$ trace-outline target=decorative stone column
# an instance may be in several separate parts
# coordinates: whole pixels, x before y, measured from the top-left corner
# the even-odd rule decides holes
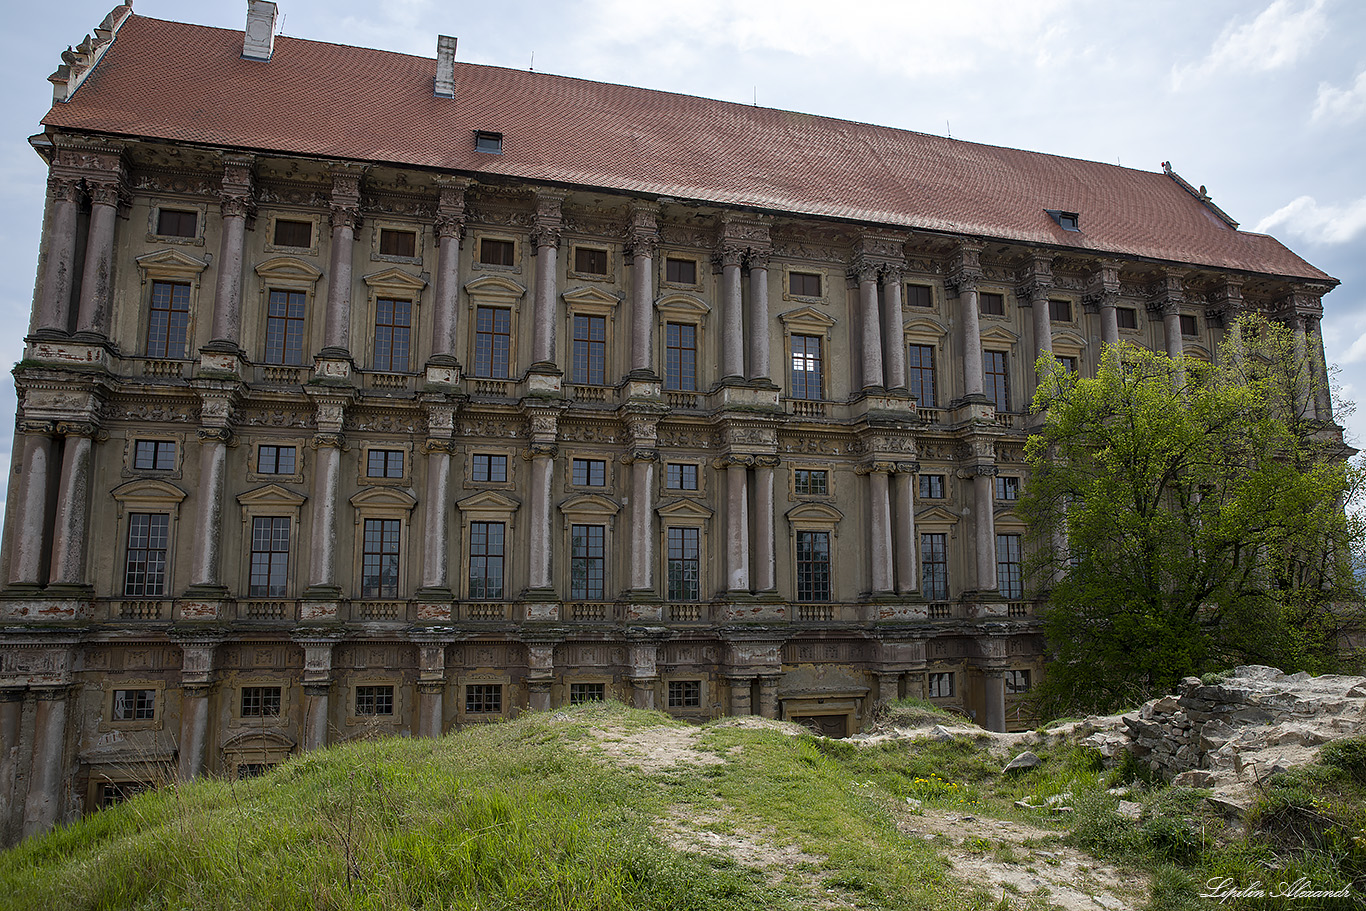
[[[527,416],[529,445],[523,456],[531,462],[530,483],[527,495],[529,499],[528,589],[523,595],[527,620],[558,620],[558,596],[554,588],[552,530],[554,524],[552,498],[554,464],[557,453],[558,417],[567,406],[563,401],[533,403],[524,399],[523,411]]]
[[[875,676],[877,681],[877,695],[875,705],[879,707],[895,702],[900,698],[899,694],[901,673],[897,672],[877,672]]]
[[[178,640],[183,653],[178,775],[181,780],[191,780],[204,772],[209,737],[210,697],[214,674],[215,652],[220,639],[195,637]]]
[[[976,591],[981,592],[995,592],[997,588],[994,517],[994,479],[997,473],[996,466],[987,464],[977,464],[970,469],[972,475],[974,498],[974,522],[976,553]]]
[[[303,605],[301,617],[306,620],[333,621],[337,618],[342,591],[338,581],[336,555],[340,493],[341,454],[348,447],[342,430],[346,406],[353,400],[356,391],[345,388],[316,388],[311,384],[306,391],[314,401],[316,431],[310,445],[316,452],[313,473],[313,496],[310,505],[310,548],[309,583],[303,598],[314,603]]]
[[[1314,409],[1316,420],[1330,422],[1334,421],[1331,387],[1328,374],[1320,318],[1306,318],[1306,342],[1308,346],[1311,365],[1313,372]]]
[[[774,469],[781,463],[778,456],[755,456],[754,461],[754,510],[755,514],[754,557],[754,589],[758,592],[776,592],[775,503],[775,489]]]
[[[108,338],[113,295],[113,259],[115,231],[119,207],[123,202],[125,193],[122,183],[122,173],[116,172],[97,179],[87,177],[86,184],[92,205],[81,286],[77,323],[78,332],[102,339]]]
[[[1164,326],[1164,336],[1166,352],[1171,359],[1179,362],[1183,355],[1183,341],[1180,324],[1180,310],[1185,301],[1183,277],[1186,272],[1179,270],[1166,270],[1163,278],[1153,286],[1153,294],[1150,307],[1153,311],[1161,314]]]
[[[433,294],[433,338],[430,364],[445,367],[456,367],[459,279],[459,265],[465,218],[465,191],[473,182],[464,178],[438,178],[439,196],[434,232],[438,249],[438,261]]]
[[[778,719],[778,705],[777,692],[781,675],[767,674],[760,674],[759,679],[759,704],[757,708],[757,714],[765,718]]]
[[[51,568],[49,583],[56,585],[89,587],[85,576],[85,560],[90,500],[90,475],[93,438],[99,429],[91,422],[58,422],[57,431],[65,435],[60,483],[55,517]]]
[[[246,225],[254,215],[253,162],[252,156],[230,155],[225,157],[221,196],[221,232],[213,315],[211,349],[234,353],[240,353],[243,255]]]
[[[56,427],[52,422],[20,419],[16,428],[22,436],[22,456],[10,469],[19,473],[19,486],[15,500],[15,513],[11,528],[12,538],[8,581],[12,585],[39,586],[45,582],[41,574],[47,543],[51,540],[52,516],[48,506],[51,474],[57,466],[56,442],[51,435]],[[24,534],[17,533],[19,529],[27,530]]]
[[[295,641],[304,649],[304,721],[302,750],[309,751],[326,747],[330,738],[330,691],[332,683],[332,658],[337,636],[310,637],[296,637]]]
[[[988,731],[1001,732],[1006,731],[1005,687],[1004,670],[992,667],[983,669],[984,726]]]
[[[862,330],[861,334],[862,368],[862,386],[865,391],[880,391],[884,389],[884,380],[882,356],[882,332],[878,298],[877,265],[869,260],[859,258],[850,271],[850,277],[858,284]]]
[[[729,715],[737,717],[752,715],[751,687],[755,676],[729,676],[725,677],[730,692],[729,705]]]
[[[1032,309],[1035,344],[1034,357],[1036,362],[1046,355],[1052,355],[1051,320],[1049,297],[1053,289],[1052,256],[1036,253],[1023,268],[1022,280],[1017,296],[1022,303],[1027,302]]]
[[[1098,309],[1101,317],[1101,335],[1103,345],[1113,345],[1119,343],[1119,334],[1116,307],[1120,290],[1119,265],[1118,261],[1102,260],[1095,271],[1090,277],[1083,303],[1089,308]]]
[[[715,461],[714,467],[726,471],[726,569],[727,589],[730,594],[747,594],[750,590],[749,563],[748,492],[748,467],[752,460],[745,456],[732,455]]]
[[[959,299],[959,310],[962,318],[964,351],[963,364],[964,390],[966,396],[981,396],[984,392],[984,381],[977,283],[983,275],[979,262],[980,244],[961,243],[957,252],[952,272],[945,286],[956,292]]]
[[[654,261],[659,241],[658,223],[659,207],[653,203],[638,202],[632,204],[630,212],[632,222],[626,251],[631,270],[631,337],[630,372],[638,377],[656,379],[653,357],[653,345],[655,326],[653,293],[654,283]]]
[[[557,250],[562,237],[562,204],[566,194],[562,192],[543,191],[537,194],[535,224],[531,237],[536,258],[536,285],[533,314],[533,367],[540,372],[562,373],[556,365],[555,349],[556,309],[558,294]]]
[[[194,557],[191,583],[195,588],[210,589],[223,588],[220,574],[223,503],[225,490],[227,449],[233,438],[231,430],[225,427],[201,427],[198,432],[200,444],[200,479],[198,491],[202,506],[197,518]]]
[[[82,191],[80,177],[67,173],[60,173],[54,168],[48,179],[48,203],[42,247],[44,257],[41,275],[41,285],[31,329],[35,334],[65,333],[69,331],[70,312],[75,263],[77,225]]]
[[[892,526],[889,489],[889,473],[895,469],[891,463],[873,461],[860,467],[855,471],[868,477],[869,505],[869,530],[868,547],[870,563],[870,589],[873,595],[889,593],[893,590]]]
[[[657,667],[658,655],[658,644],[652,641],[633,641],[630,645],[630,667],[628,679],[632,687],[632,703],[635,708],[649,710],[656,708],[655,690],[660,680]]]
[[[746,257],[750,275],[750,319],[748,376],[752,381],[774,382],[770,372],[770,315],[768,273],[769,251],[750,249]]]
[[[417,737],[438,738],[444,734],[444,694],[446,687],[445,671],[446,665],[446,647],[454,640],[441,637],[419,641],[419,660]]]
[[[910,594],[918,591],[919,578],[917,568],[918,543],[915,524],[915,491],[919,466],[918,462],[898,462],[892,479],[894,487],[892,497],[895,527],[895,561],[896,591],[900,594]]]
[[[554,675],[554,655],[555,641],[529,641],[526,645],[528,656],[527,686],[529,694],[529,708],[533,711],[549,711],[551,707],[551,691]]]
[[[36,701],[32,758],[23,824],[23,834],[25,838],[45,832],[60,821],[64,805],[65,755],[69,690],[67,686],[35,688]]]
[[[744,380],[745,376],[744,355],[744,325],[742,301],[741,267],[744,253],[740,247],[730,244],[723,244],[714,257],[714,265],[722,275],[722,372],[724,381]]]
[[[351,326],[352,282],[355,230],[361,225],[360,192],[361,168],[349,165],[339,165],[333,169],[330,220],[332,230],[330,266],[324,330],[324,349],[320,354],[326,358],[350,360],[349,335]]]
[[[453,440],[430,438],[424,443],[427,465],[426,496],[424,506],[426,516],[421,579],[421,597],[432,598],[453,599],[449,576],[450,530],[450,515],[451,503],[449,498],[451,461],[456,445]]]
[[[17,687],[0,689],[0,833],[9,833],[15,815],[16,783],[21,743],[21,726],[25,689]]]
[[[881,321],[884,334],[883,344],[885,352],[884,369],[887,390],[907,391],[906,354],[901,282],[902,272],[900,265],[887,265],[882,268],[882,306]]]
[[[656,452],[647,450],[633,451],[629,456],[632,480],[631,538],[632,548],[630,586],[633,591],[644,593],[653,593],[653,569],[655,565],[653,519],[653,508],[654,468],[659,456]]]

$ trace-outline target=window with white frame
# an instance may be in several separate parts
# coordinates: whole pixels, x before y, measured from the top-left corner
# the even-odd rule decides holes
[[[687,602],[700,600],[701,540],[701,530],[696,527],[670,527],[666,529],[667,544],[667,597],[668,601]]]
[[[796,600],[800,602],[824,602],[832,600],[830,531],[799,530],[796,535]]]
[[[927,696],[932,699],[949,698],[955,695],[954,672],[932,672],[927,675]]]
[[[572,600],[600,600],[604,598],[606,569],[605,527],[600,525],[585,525],[573,524],[571,528],[571,573],[570,596]]]
[[[165,513],[130,513],[127,518],[128,531],[123,592],[125,597],[163,597],[168,591],[167,571],[169,548],[170,515]]]
[[[923,596],[929,601],[943,601],[949,599],[949,580],[947,554],[947,534],[938,532],[925,532],[920,535],[921,542],[922,590]]]
[[[468,597],[472,600],[502,600],[505,592],[504,562],[506,527],[505,523],[476,521],[470,524],[469,536]]]
[[[996,538],[998,590],[1003,598],[1018,599],[1023,597],[1022,563],[1021,552],[1021,536],[1017,534],[998,534]]]

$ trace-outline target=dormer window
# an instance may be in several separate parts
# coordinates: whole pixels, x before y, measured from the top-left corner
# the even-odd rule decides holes
[[[501,133],[486,131],[475,131],[475,151],[494,154],[502,154],[503,137]]]
[[[1046,210],[1047,213],[1063,230],[1075,232],[1080,232],[1079,221],[1079,214],[1074,212],[1068,212],[1057,210]]]

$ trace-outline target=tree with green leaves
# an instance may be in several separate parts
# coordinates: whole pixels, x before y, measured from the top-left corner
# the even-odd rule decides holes
[[[1232,325],[1215,364],[1121,344],[1106,348],[1094,380],[1065,372],[1053,358],[1041,358],[1034,410],[1047,413],[1041,432],[1030,437],[1025,453],[1032,472],[1021,505],[1031,537],[1030,586],[1049,602],[1043,617],[1051,663],[1037,696],[1044,714],[1114,709],[1171,689],[1183,678],[1250,662],[1321,673],[1347,662],[1340,644],[1361,618],[1352,564],[1364,530],[1350,509],[1360,480],[1337,426],[1314,415],[1314,377],[1301,342],[1285,327],[1252,316]]]

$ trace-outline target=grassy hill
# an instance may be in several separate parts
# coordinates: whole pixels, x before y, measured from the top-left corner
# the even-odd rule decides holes
[[[1154,908],[1201,907],[1193,885],[1216,856],[1196,804],[1161,787],[1142,799],[1161,807],[1172,831],[1157,846],[1192,843],[1193,856],[1164,858],[1140,837],[1160,814],[1141,822],[1118,817],[1093,756],[1068,745],[1037,749],[1044,765],[1019,776],[1005,776],[982,735],[863,743],[827,740],[763,719],[724,720],[699,728],[613,704],[597,704],[465,730],[437,741],[392,739],[358,742],[304,755],[256,780],[203,780],[153,791],[0,855],[0,907],[31,909],[504,909],[598,911],[823,908],[989,909],[1074,907],[1071,896],[1099,895],[1117,907],[1144,907],[1155,871]],[[1013,806],[1021,797],[1040,804],[1060,795],[1075,811],[1036,811]],[[1088,845],[1127,862],[1105,863],[1077,849]]]

